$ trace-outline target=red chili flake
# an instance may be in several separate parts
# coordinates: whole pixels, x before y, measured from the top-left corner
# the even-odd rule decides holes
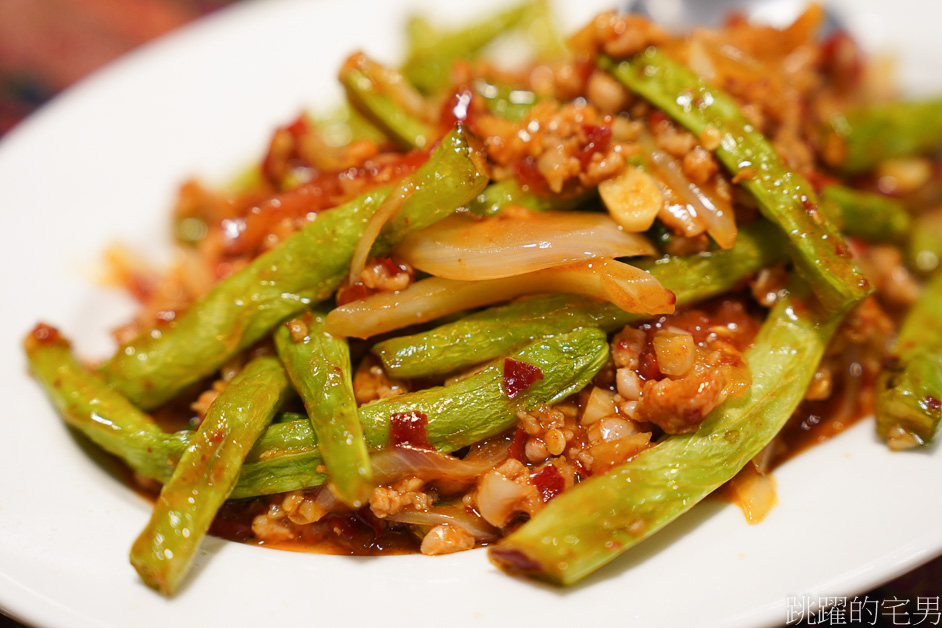
[[[440,114],[438,126],[441,136],[445,134],[459,122],[465,122],[473,127],[479,106],[474,93],[469,87],[463,85],[456,88],[452,94],[445,100],[440,110]]]
[[[612,134],[611,128],[606,126],[599,126],[587,124],[582,124],[581,129],[587,140],[586,145],[578,152],[576,156],[583,168],[588,164],[595,153],[602,152],[608,149]]]
[[[556,466],[552,464],[547,464],[542,470],[531,477],[530,481],[539,491],[543,502],[548,502],[562,492],[565,488],[565,481]]]
[[[503,388],[508,398],[512,399],[531,386],[534,382],[544,379],[544,375],[539,367],[528,363],[514,360],[510,358],[506,358],[504,362],[503,373]]]
[[[522,429],[518,428],[514,434],[511,444],[508,451],[508,456],[524,463],[525,448],[527,437],[526,432]]]
[[[528,156],[525,158],[514,162],[513,167],[515,178],[520,185],[527,188],[532,192],[536,194],[547,194],[547,182],[538,169],[537,162],[533,157]]]
[[[61,338],[60,333],[56,328],[44,323],[38,323],[31,333],[31,337],[40,344],[53,344],[59,342]]]
[[[396,275],[405,272],[403,268],[397,264],[389,257],[383,257],[381,258],[377,258],[377,261],[392,275]]]
[[[851,87],[859,83],[863,75],[864,62],[862,53],[855,40],[846,31],[836,31],[824,41],[822,47],[821,62],[823,67],[833,78],[838,85]]]
[[[297,138],[307,133],[308,129],[308,125],[306,116],[302,115],[286,127],[286,130],[292,135]]]
[[[665,376],[660,372],[656,354],[652,345],[648,345],[641,353],[639,357],[639,366],[638,373],[644,381],[653,379],[657,380],[661,379]]]
[[[427,438],[427,430],[428,420],[426,415],[418,410],[406,413],[393,413],[390,417],[390,442],[395,446],[403,446],[421,449],[433,449]]]
[[[590,477],[592,474],[591,472],[580,459],[574,459],[570,461],[573,467],[575,468],[577,477],[583,479]]]
[[[668,116],[663,111],[659,110],[653,110],[649,115],[649,123],[651,127],[657,126],[657,125],[668,122],[669,120]]]
[[[367,288],[362,282],[358,282],[337,292],[336,299],[337,305],[341,306],[351,302],[362,300],[376,292]]]
[[[927,406],[934,411],[939,410],[942,405],[942,401],[931,395],[927,395],[924,400]]]

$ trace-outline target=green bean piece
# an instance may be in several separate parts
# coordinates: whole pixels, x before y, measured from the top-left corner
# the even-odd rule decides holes
[[[410,49],[402,71],[406,78],[421,91],[428,94],[437,93],[449,85],[452,66],[459,59],[472,59],[482,49],[498,37],[513,30],[527,21],[539,7],[537,2],[524,2],[455,31],[450,32],[438,31],[423,20],[413,20],[410,24]]]
[[[337,107],[324,113],[314,116],[314,122],[326,143],[332,147],[344,147],[355,141],[364,140],[379,144],[387,139],[385,133],[376,126],[347,101]]]
[[[350,351],[346,339],[333,336],[323,331],[323,314],[314,312],[289,321],[276,330],[274,336],[277,351],[292,383],[303,401],[319,444],[320,452],[338,498],[352,508],[359,508],[368,500],[373,488],[372,474],[367,450],[357,413],[357,404],[353,390]]]
[[[939,315],[942,310],[942,273],[936,273],[925,287],[916,304],[907,314],[901,327],[888,363],[878,379],[875,413],[878,435],[894,449],[906,449],[928,445],[935,440],[942,417],[942,320]]]
[[[368,446],[374,450],[388,443],[390,413],[406,414],[418,411],[428,416],[428,441],[441,451],[450,452],[472,444],[510,428],[516,423],[516,412],[559,401],[585,387],[608,360],[608,345],[605,333],[598,329],[586,327],[572,332],[535,341],[509,356],[514,360],[536,366],[544,376],[515,398],[508,397],[503,385],[503,362],[489,366],[473,376],[446,387],[432,388],[361,406],[360,417]]]
[[[219,508],[228,498],[238,479],[242,464],[250,449],[274,416],[290,389],[290,383],[284,370],[275,356],[259,356],[250,361],[216,398],[157,499],[151,519],[132,546],[129,559],[145,584],[168,596],[174,594],[180,585],[200,544]]]
[[[490,559],[502,569],[565,585],[576,582],[681,515],[733,476],[777,434],[802,399],[840,317],[833,314],[825,319],[801,299],[788,295],[774,307],[745,357],[752,374],[752,383],[745,395],[731,398],[710,413],[695,433],[668,437],[606,474],[592,477],[553,499],[540,513],[490,550]]]
[[[686,67],[672,60],[657,48],[651,47],[629,60],[617,62],[607,57],[599,57],[599,66],[610,72],[630,90],[645,98],[695,135],[701,136],[708,128],[720,133],[720,137],[715,154],[731,173],[743,179],[740,183],[754,196],[763,215],[787,234],[796,267],[808,282],[823,305],[831,311],[845,312],[872,292],[872,287],[853,262],[850,251],[837,230],[818,209],[816,195],[808,182],[799,173],[789,170],[768,140],[749,123],[732,97],[720,90],[707,85]]]
[[[524,300],[484,310],[425,332],[383,340],[372,348],[392,376],[400,378],[426,377],[444,374],[495,358],[538,337],[565,332],[584,326],[599,327],[608,333],[643,320],[644,316],[627,313],[613,305],[571,295],[555,295]],[[741,229],[733,248],[726,250],[720,249],[688,257],[666,257],[653,263],[639,265],[648,269],[663,286],[675,293],[679,307],[717,296],[737,287],[750,275],[782,258],[782,237],[777,228],[764,220]]]
[[[346,91],[350,103],[365,116],[385,131],[392,140],[399,146],[406,149],[420,149],[425,147],[433,140],[434,127],[410,112],[398,101],[396,96],[404,91],[413,91],[412,87],[406,83],[398,71],[385,67],[360,53],[350,58],[340,71],[340,80]],[[421,99],[417,93],[409,95]]]
[[[938,269],[942,260],[942,209],[933,209],[916,217],[906,247],[906,260],[909,267],[921,275],[930,275]]]
[[[848,173],[858,173],[870,170],[886,159],[924,154],[942,149],[942,99],[869,105],[833,116],[829,122],[830,130],[843,142],[842,159],[833,164]]]
[[[390,417],[418,411],[427,417],[429,442],[442,451],[452,451],[486,437],[497,435],[514,424],[516,411],[555,402],[587,386],[607,360],[608,347],[604,334],[596,329],[582,329],[572,333],[542,340],[509,355],[510,359],[528,363],[540,369],[544,377],[512,399],[506,398],[499,370],[494,366],[451,386],[434,388],[385,399],[358,408],[369,447],[380,448],[387,444]],[[41,326],[24,342],[32,370],[67,423],[147,477],[166,483],[184,452],[192,443],[196,433],[189,430],[166,434],[118,392],[74,359],[67,342],[52,328]],[[323,484],[328,476],[319,470],[323,462],[316,434],[307,418],[270,425],[247,454],[231,498],[238,499],[302,489]]]
[[[40,323],[23,342],[32,373],[42,386],[60,415],[69,426],[77,430],[105,451],[121,458],[138,473],[162,483],[168,480],[188,441],[185,433],[167,435],[154,421],[106,383],[99,375],[91,372],[74,357],[69,342],[54,328]]]
[[[167,326],[145,332],[124,345],[102,368],[108,382],[145,410],[167,401],[189,385],[215,372],[227,359],[263,338],[281,321],[330,296],[348,272],[352,255],[369,219],[390,192],[388,187],[369,192],[348,203],[324,212],[282,244],[252,261],[248,266],[218,283],[213,290]],[[397,215],[384,226],[371,252],[381,255],[409,233],[428,226],[476,197],[486,185],[487,177],[479,163],[479,154],[472,144],[477,142],[460,125],[447,134],[427,162],[405,180],[415,191],[405,199]]]
[[[45,390],[65,422],[107,452],[120,458],[137,473],[161,483],[168,482],[178,462],[193,438],[194,432],[186,430],[168,434],[162,431],[157,424],[106,383],[99,374],[90,371],[76,360],[67,341],[54,329],[41,324],[24,342],[32,372]],[[315,471],[322,462],[316,439],[306,415],[302,421],[292,421],[270,426],[249,454],[238,485],[230,497],[237,498],[288,491],[321,484],[327,475]]]
[[[584,328],[568,334],[563,334],[535,342],[506,357],[533,365],[539,369],[543,377],[512,399],[507,396],[503,382],[502,364],[495,364],[453,385],[436,387],[379,400],[359,407],[358,412],[367,446],[374,451],[388,445],[391,416],[418,413],[426,417],[428,442],[441,452],[451,452],[502,432],[515,425],[517,412],[557,402],[587,386],[608,360],[608,344],[605,334],[598,329]],[[321,460],[315,433],[307,420],[269,426],[248,456],[239,484],[233,492],[233,499],[300,489],[321,484],[327,477],[315,471]]]
[[[513,121],[522,121],[538,100],[537,94],[527,89],[518,88],[511,85],[494,83],[479,79],[474,82],[475,92],[481,96],[489,112],[499,117]]]
[[[480,216],[491,216],[510,205],[514,205],[541,212],[546,211],[564,211],[574,209],[586,203],[595,197],[595,190],[574,194],[537,194],[528,187],[521,186],[515,179],[507,179],[502,181],[492,183],[485,188],[468,206],[469,211]]]
[[[913,221],[903,202],[880,194],[865,192],[838,185],[832,185],[824,188],[821,193],[821,208],[842,232],[872,242],[903,242],[909,236]]]

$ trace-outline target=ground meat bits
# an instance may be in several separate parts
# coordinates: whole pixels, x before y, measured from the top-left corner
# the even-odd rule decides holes
[[[741,394],[752,380],[740,353],[757,331],[757,324],[747,313],[740,301],[726,300],[707,310],[689,310],[637,328],[626,328],[616,335],[612,344],[612,355],[616,368],[616,386],[622,401],[621,410],[634,421],[654,424],[667,433],[673,434],[694,432],[708,413],[731,395]]]

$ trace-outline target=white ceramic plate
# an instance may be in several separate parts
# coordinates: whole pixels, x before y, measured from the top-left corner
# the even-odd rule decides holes
[[[42,627],[253,626],[379,622],[407,625],[520,625],[751,626],[783,623],[788,596],[855,595],[942,553],[941,452],[892,454],[875,441],[869,421],[778,470],[778,505],[762,525],[748,526],[736,508],[708,502],[579,586],[564,590],[506,577],[489,565],[482,550],[434,559],[420,556],[353,558],[280,552],[207,539],[188,585],[174,600],[163,599],[140,584],[126,557],[130,544],[148,517],[148,504],[104,472],[62,425],[27,372],[19,341],[39,318],[60,326],[84,356],[105,356],[111,348],[106,331],[130,313],[129,302],[95,284],[94,270],[106,245],[121,240],[159,257],[166,254],[168,211],[179,183],[192,173],[217,183],[262,152],[272,127],[289,120],[305,105],[334,103],[340,95],[333,78],[344,56],[359,47],[382,59],[397,59],[405,2],[373,0],[322,2],[278,0],[240,5],[140,51],[85,81],[9,135],[0,146],[0,205],[6,237],[2,248],[3,306],[0,310],[0,379],[4,392],[0,465],[0,608]],[[931,53],[942,53],[934,31],[942,16],[942,4],[897,0],[890,11],[873,0],[855,3],[851,23],[869,45],[897,44],[905,76],[925,92],[932,88]],[[455,21],[496,3],[429,3],[432,14]],[[564,7],[570,29],[589,17],[601,3],[583,0]]]

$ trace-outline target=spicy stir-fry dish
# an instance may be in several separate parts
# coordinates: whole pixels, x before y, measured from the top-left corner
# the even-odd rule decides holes
[[[113,332],[119,348],[104,363],[83,363],[55,327],[40,323],[24,340],[31,368],[67,424],[127,465],[129,480],[155,500],[152,517],[130,550],[130,561],[145,583],[168,595],[179,589],[205,534],[271,547],[355,554],[418,552],[432,556],[485,546],[491,561],[505,571],[564,584],[577,581],[663,527],[712,493],[740,504],[749,521],[759,521],[775,503],[772,469],[790,456],[873,413],[877,434],[894,450],[924,447],[936,436],[942,400],[942,191],[935,151],[942,146],[942,102],[902,102],[846,32],[822,32],[823,10],[813,5],[787,28],[756,25],[731,14],[720,28],[671,33],[637,15],[603,13],[565,40],[556,35],[545,5],[526,3],[454,31],[415,18],[408,23],[405,61],[396,65],[356,52],[338,70],[348,101],[336,111],[305,113],[274,131],[264,157],[227,187],[185,182],[172,213],[178,262],[159,271],[119,247],[108,253],[112,276],[141,302],[137,317]],[[531,52],[512,61],[489,53],[491,43],[510,38],[527,43]]]

